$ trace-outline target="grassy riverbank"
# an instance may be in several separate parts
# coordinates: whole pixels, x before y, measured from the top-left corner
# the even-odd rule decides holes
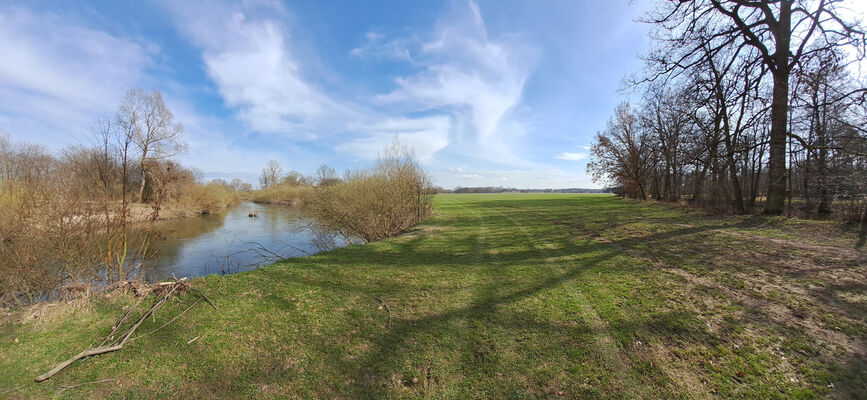
[[[866,392],[865,341],[867,337],[867,276],[864,253],[853,249],[855,238],[828,223],[747,217],[709,218],[660,205],[633,203],[602,195],[539,195],[438,195],[435,215],[409,234],[364,246],[353,246],[236,275],[194,280],[220,308],[196,307],[171,326],[128,344],[126,349],[78,362],[43,384],[32,379],[101,338],[132,301],[127,295],[95,298],[86,304],[47,306],[7,316],[0,327],[0,398],[51,397],[65,386],[112,378],[108,381],[64,389],[60,397],[299,398],[819,398],[829,395],[854,399]],[[145,332],[164,322],[159,315],[141,328]],[[160,312],[168,315],[185,306],[177,303]],[[383,299],[392,317],[380,304],[373,296]]]

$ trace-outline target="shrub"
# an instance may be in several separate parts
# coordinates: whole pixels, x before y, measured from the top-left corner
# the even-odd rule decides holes
[[[181,186],[178,190],[177,204],[186,209],[191,209],[200,214],[208,214],[225,208],[237,202],[238,197],[234,192],[224,185],[214,182],[206,184],[192,182]]]
[[[317,221],[323,228],[337,232],[347,239],[359,238],[366,242],[371,242],[400,234],[408,230],[430,214],[432,210],[432,186],[429,178],[410,150],[395,143],[383,153],[371,167],[348,172],[343,182],[325,186],[321,185],[315,190],[311,211]]]
[[[284,183],[270,186],[264,189],[253,192],[250,197],[252,201],[260,203],[279,204],[294,206],[308,206],[312,200],[314,187],[307,185],[297,185]]]

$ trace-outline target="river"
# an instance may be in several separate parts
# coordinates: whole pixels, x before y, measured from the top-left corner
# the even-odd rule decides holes
[[[310,220],[299,210],[286,206],[242,202],[238,206],[222,212],[194,218],[186,218],[156,222],[153,228],[158,233],[150,248],[156,257],[147,268],[146,277],[147,281],[158,281],[170,278],[193,277],[214,273],[221,274],[250,270],[283,258],[303,256],[318,252],[322,246],[310,228]],[[251,212],[257,216],[250,217]]]

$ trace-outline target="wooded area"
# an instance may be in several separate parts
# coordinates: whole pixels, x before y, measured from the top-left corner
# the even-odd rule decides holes
[[[867,218],[867,111],[865,82],[856,73],[865,53],[865,33],[859,22],[844,18],[842,0],[760,2],[741,0],[699,0],[695,1],[661,2],[642,21],[653,25],[652,50],[644,56],[646,69],[626,80],[627,88],[643,95],[637,107],[625,102],[617,107],[606,128],[596,136],[588,169],[595,180],[617,186],[619,193],[634,198],[676,202],[684,200],[716,212],[748,213],[761,208],[766,215],[817,216],[832,214],[854,224]]]

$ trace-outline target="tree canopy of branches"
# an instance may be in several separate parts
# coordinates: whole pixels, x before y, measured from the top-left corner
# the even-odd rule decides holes
[[[122,100],[116,116],[116,123],[125,136],[127,141],[137,148],[139,160],[139,165],[141,176],[138,196],[140,201],[144,202],[146,183],[151,176],[149,165],[156,161],[164,160],[175,156],[187,150],[186,143],[181,140],[184,130],[182,125],[174,121],[174,115],[164,103],[161,93],[157,91],[148,93],[140,89],[130,89]]]
[[[596,180],[612,182],[618,182],[621,186],[623,192],[631,197],[643,199],[647,196],[647,182],[652,170],[656,166],[652,161],[653,147],[647,130],[639,129],[636,115],[632,111],[628,103],[623,103],[616,108],[614,116],[609,120],[607,127],[604,131],[597,135],[596,141],[590,149],[595,158],[588,165],[588,169]]]
[[[659,1],[659,7],[643,20],[656,26],[653,36],[655,47],[646,57],[650,73],[634,80],[638,82],[660,83],[666,86],[686,73],[706,69],[708,63],[719,57],[718,72],[722,74],[736,73],[731,65],[742,64],[744,68],[759,70],[751,79],[760,82],[770,79],[767,198],[764,211],[769,214],[783,213],[787,190],[786,147],[788,128],[791,119],[790,104],[791,100],[790,79],[793,73],[800,69],[806,59],[844,47],[853,48],[863,54],[865,43],[865,34],[858,24],[846,20],[840,11],[843,0],[788,0],[766,1],[740,0]]]
[[[867,190],[864,186],[867,109],[865,105],[865,81],[852,74],[851,63],[862,60],[865,53],[865,34],[858,22],[847,20],[843,0],[781,0],[771,1],[725,0],[661,1],[642,20],[653,25],[652,48],[644,57],[646,68],[626,80],[627,87],[643,94],[636,109],[618,105],[607,128],[597,136],[588,168],[596,180],[616,186],[627,196],[674,201],[686,200],[717,211],[748,212],[761,207],[766,214],[825,214],[836,211],[843,219],[854,221],[867,219]]]
[[[265,168],[263,168],[262,172],[259,179],[260,188],[265,189],[269,187],[279,183],[282,177],[282,167],[278,161],[274,160],[269,160]]]

